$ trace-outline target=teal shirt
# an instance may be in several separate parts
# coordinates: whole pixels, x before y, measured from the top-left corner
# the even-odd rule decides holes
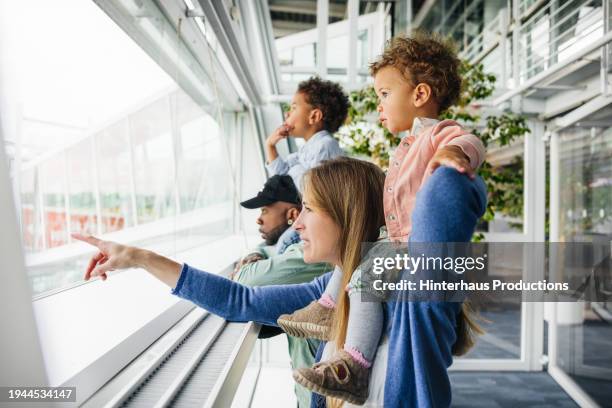
[[[270,256],[265,259],[243,266],[237,274],[236,281],[247,286],[261,286],[291,284],[310,282],[315,278],[333,269],[331,265],[324,263],[306,264],[303,259],[303,243],[299,242],[288,247],[283,254]],[[320,341],[309,339],[303,339],[287,335],[289,353],[293,369],[312,366],[315,362],[315,356]],[[295,391],[300,408],[310,408],[311,392],[299,384],[295,384]],[[257,251],[264,256],[269,255],[261,249]]]

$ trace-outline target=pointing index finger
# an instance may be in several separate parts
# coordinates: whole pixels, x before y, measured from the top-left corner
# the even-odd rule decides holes
[[[100,244],[102,241],[99,239],[91,235],[84,235],[77,233],[70,234],[74,239],[88,243],[99,248]]]

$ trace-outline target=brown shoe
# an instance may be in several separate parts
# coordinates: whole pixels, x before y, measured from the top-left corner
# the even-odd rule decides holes
[[[293,371],[293,376],[296,382],[309,389],[321,395],[341,399],[353,404],[363,405],[367,399],[369,394],[369,379],[370,369],[363,366],[358,363],[345,351],[341,350],[334,355],[330,360],[316,364],[311,368],[301,368]]]
[[[331,328],[331,324],[334,308],[328,308],[322,305],[317,301],[313,301],[307,306],[291,314],[282,315],[278,318],[277,323],[286,333],[295,337],[310,338],[326,341],[330,341]]]

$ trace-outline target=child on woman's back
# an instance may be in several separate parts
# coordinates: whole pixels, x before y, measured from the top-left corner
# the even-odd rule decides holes
[[[385,183],[383,203],[387,230],[390,240],[407,242],[411,229],[411,216],[417,192],[434,169],[441,165],[451,166],[471,177],[484,160],[485,150],[481,141],[452,120],[438,121],[439,114],[455,103],[460,94],[459,61],[453,48],[443,40],[431,35],[419,34],[412,37],[399,36],[392,39],[381,57],[370,66],[379,100],[378,110],[382,124],[393,133],[410,131],[401,141],[391,160]],[[346,400],[353,403],[363,404],[368,396],[369,373],[382,330],[383,322],[382,304],[373,302],[361,302],[359,298],[360,272],[336,269],[322,297],[305,308],[279,318],[278,323],[287,333],[297,336],[318,338],[324,340],[335,340],[339,350],[331,359],[309,368],[296,370],[293,375],[296,381],[317,393]],[[458,319],[466,319],[465,314]]]

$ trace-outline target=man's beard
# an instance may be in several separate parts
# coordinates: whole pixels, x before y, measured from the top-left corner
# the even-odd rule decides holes
[[[280,226],[265,234],[266,237],[265,240],[266,245],[270,246],[271,245],[276,245],[277,242],[281,235],[288,229],[289,225],[287,224],[281,224]]]

